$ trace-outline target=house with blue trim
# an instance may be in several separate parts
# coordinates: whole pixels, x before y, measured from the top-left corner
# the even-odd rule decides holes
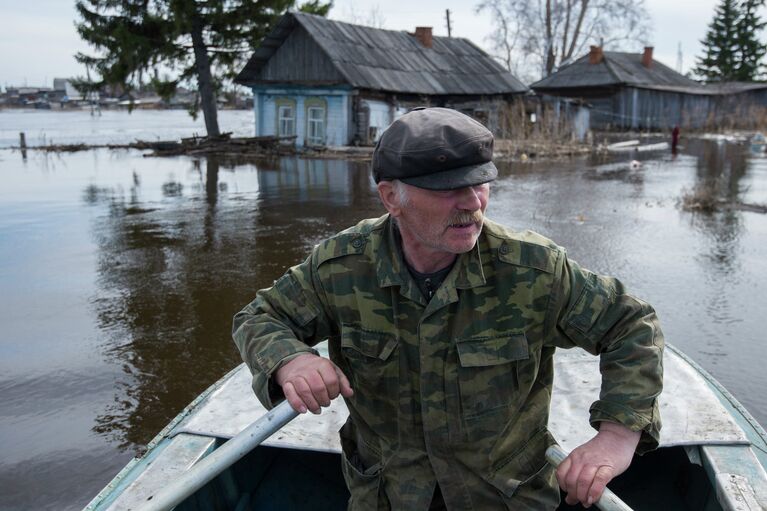
[[[390,123],[415,106],[442,106],[456,109],[473,116],[493,131],[499,125],[499,113],[511,98],[527,93],[529,89],[487,54],[467,39],[433,36],[431,27],[417,27],[414,33],[373,28],[336,21],[309,14],[291,12],[284,15],[261,43],[235,81],[252,89],[254,96],[255,136],[295,137],[296,146],[333,146],[374,144]]]

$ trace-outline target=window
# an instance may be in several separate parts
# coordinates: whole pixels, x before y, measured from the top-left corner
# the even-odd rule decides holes
[[[280,105],[278,108],[278,135],[281,137],[286,137],[295,135],[295,108],[291,105]]]
[[[307,108],[307,143],[311,145],[323,145],[325,142],[325,107],[312,106]]]

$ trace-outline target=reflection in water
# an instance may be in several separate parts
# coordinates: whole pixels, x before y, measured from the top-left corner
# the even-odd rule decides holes
[[[699,211],[691,214],[691,225],[703,234],[706,245],[699,253],[697,260],[702,267],[706,286],[716,292],[707,294],[705,308],[709,321],[715,324],[727,325],[742,321],[733,305],[738,302],[730,293],[740,281],[742,272],[740,257],[742,252],[739,241],[744,232],[743,212],[728,208],[716,208],[710,211]],[[698,160],[693,188],[697,193],[728,204],[740,202],[743,190],[741,183],[748,170],[748,153],[742,146],[699,140],[694,142],[700,146],[694,149],[701,155]],[[729,336],[726,331],[724,335],[705,336],[706,352],[716,362],[719,358],[728,356]],[[710,325],[701,325],[702,330],[711,329]]]
[[[366,165],[351,165],[341,161],[288,159],[258,164],[258,194],[227,198],[227,188],[219,186],[218,177],[224,162],[213,158],[193,163],[193,172],[200,172],[204,164],[204,201],[178,201],[159,209],[141,207],[141,183],[136,180],[128,201],[117,191],[85,189],[86,202],[108,201],[110,212],[93,227],[98,242],[100,295],[93,300],[101,330],[109,335],[102,346],[108,357],[121,361],[124,374],[118,384],[114,403],[97,418],[95,430],[111,437],[123,447],[142,446],[198,394],[240,361],[229,335],[232,315],[253,298],[257,289],[268,286],[286,267],[305,258],[312,244],[358,219],[378,213],[369,207],[357,207],[351,212],[345,208],[366,199],[370,206],[371,188]],[[172,182],[163,184],[164,196],[181,199],[183,187],[179,185],[176,193],[166,193]]]
[[[748,161],[747,154],[743,147],[710,141],[699,141],[700,149],[694,187],[717,200],[725,200],[729,203],[739,202],[742,189],[740,182],[746,174]],[[707,236],[711,243],[710,252],[702,254],[713,272],[732,278],[737,269],[738,240],[743,230],[742,213],[730,208],[718,211],[704,211],[693,215],[692,224]]]

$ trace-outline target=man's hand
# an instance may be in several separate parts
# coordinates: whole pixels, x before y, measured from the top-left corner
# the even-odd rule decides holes
[[[353,393],[348,379],[338,367],[330,360],[313,354],[304,354],[291,360],[278,369],[274,375],[276,383],[281,386],[287,400],[296,412],[303,413],[309,410],[316,414],[321,413],[321,407],[326,407],[330,405],[331,400],[337,397],[339,393],[345,397],[351,397]]]
[[[581,502],[584,507],[588,507],[600,498],[608,482],[628,468],[642,432],[635,432],[617,423],[601,422],[599,431],[595,437],[572,451],[568,457],[557,467],[556,476],[560,487],[567,493],[565,501],[571,505]]]

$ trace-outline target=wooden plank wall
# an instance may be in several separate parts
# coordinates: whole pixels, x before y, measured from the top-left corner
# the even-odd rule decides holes
[[[288,37],[262,69],[257,79],[276,82],[335,83],[344,83],[344,79],[336,69],[332,62],[302,27],[297,27]]]

